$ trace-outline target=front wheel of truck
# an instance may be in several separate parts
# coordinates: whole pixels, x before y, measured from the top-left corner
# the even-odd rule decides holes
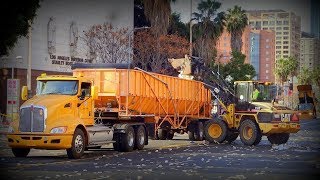
[[[290,134],[288,133],[281,133],[277,134],[272,134],[268,136],[267,137],[270,143],[273,144],[284,144],[288,141]]]
[[[28,153],[29,155],[30,149],[28,148],[12,148],[12,151],[15,157],[27,157]]]
[[[67,149],[67,154],[70,159],[77,159],[81,158],[84,153],[85,147],[85,137],[83,131],[79,129],[76,129],[73,138],[72,143],[72,147],[69,149]]]

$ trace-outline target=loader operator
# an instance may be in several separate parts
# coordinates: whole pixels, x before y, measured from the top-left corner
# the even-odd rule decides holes
[[[258,87],[255,87],[255,89],[252,94],[252,101],[257,101],[262,99],[262,97],[261,92],[260,92]]]

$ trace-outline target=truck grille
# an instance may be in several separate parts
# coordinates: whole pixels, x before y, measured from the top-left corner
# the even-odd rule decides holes
[[[45,124],[44,126],[45,114],[44,108],[40,107],[37,107],[31,106],[29,107],[25,107],[20,109],[20,119],[19,128],[20,132],[43,132],[44,130]]]

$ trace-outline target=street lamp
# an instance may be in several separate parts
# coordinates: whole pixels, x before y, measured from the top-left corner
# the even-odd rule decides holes
[[[28,94],[28,98],[31,98],[32,93],[31,88],[31,78],[32,80],[31,73],[32,56],[32,31],[31,22],[29,19],[28,24],[29,22],[28,37],[28,58],[27,75],[27,80]]]
[[[12,65],[12,69],[11,72],[12,70],[11,75],[12,78],[10,79],[14,79],[14,65]],[[18,64],[19,60],[22,60],[22,56],[16,56],[16,61]]]

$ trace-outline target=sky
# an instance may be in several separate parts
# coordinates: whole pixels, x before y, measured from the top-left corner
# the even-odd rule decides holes
[[[301,17],[301,30],[305,32],[310,32],[310,0],[217,0],[222,3],[221,8],[218,10],[224,11],[236,5],[242,6],[242,9],[249,10],[264,10],[281,9],[286,11],[290,11]],[[180,13],[182,22],[188,22],[190,18],[190,0],[176,0],[176,2],[171,4],[172,12]],[[192,0],[192,8],[194,13],[197,9],[197,5],[202,0]]]

